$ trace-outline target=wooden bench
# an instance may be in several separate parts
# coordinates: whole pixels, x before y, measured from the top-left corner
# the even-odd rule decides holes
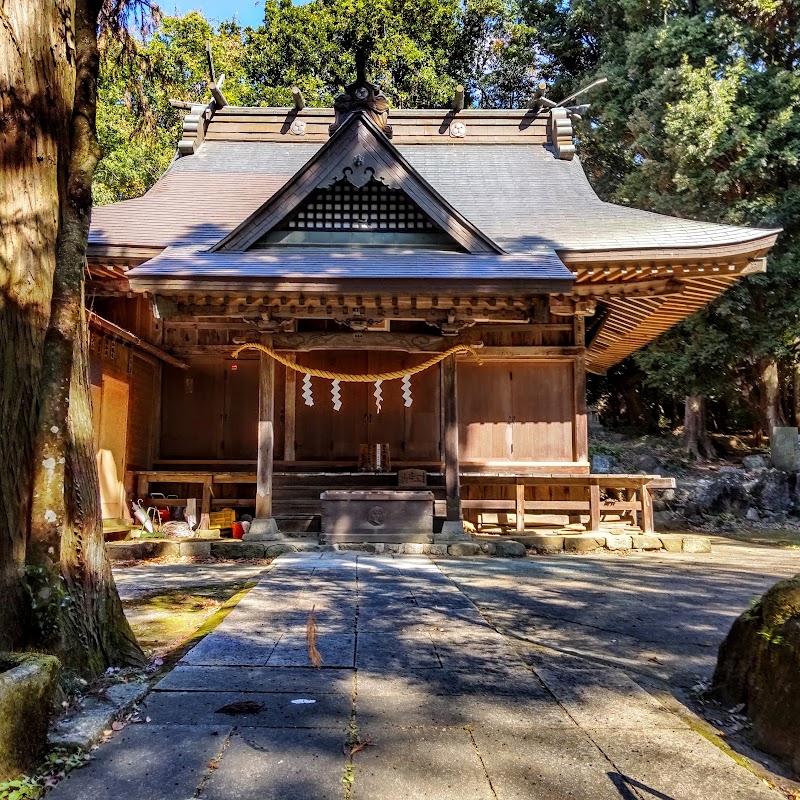
[[[462,508],[486,511],[513,511],[515,515],[515,527],[517,531],[525,531],[525,512],[577,514],[589,515],[589,532],[599,532],[603,514],[626,512],[635,523],[637,514],[641,515],[640,527],[644,533],[652,533],[654,529],[652,497],[651,492],[657,489],[675,488],[675,479],[653,475],[623,474],[563,474],[551,473],[521,476],[515,475],[476,473],[461,475],[461,486],[478,485],[515,486],[515,500],[467,499],[462,500]],[[569,487],[584,491],[584,499],[558,500],[526,500],[525,495],[525,486]],[[623,491],[625,495],[625,500],[602,499],[601,494],[603,489]]]

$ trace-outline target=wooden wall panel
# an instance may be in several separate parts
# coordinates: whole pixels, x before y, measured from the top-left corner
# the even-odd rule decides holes
[[[306,406],[302,394],[303,376],[299,374],[296,384],[296,457],[297,461],[310,460],[346,460],[357,464],[360,444],[368,442],[367,389],[366,384],[341,383],[342,408],[338,412],[333,409],[331,397],[331,380],[319,378],[312,378],[314,406]],[[345,373],[366,373],[368,366],[367,352],[355,351],[313,351],[299,354],[297,361],[303,365]]]
[[[374,384],[366,385],[370,444],[389,443],[392,458],[396,460],[439,460],[440,420],[439,398],[440,394],[439,368],[433,367],[411,377],[412,405],[405,408],[400,380],[385,381],[382,385],[383,401],[381,414],[377,413],[374,395]],[[423,354],[409,354],[398,352],[373,352],[369,354],[369,373],[376,373],[410,368],[427,360],[430,356]]]
[[[131,373],[129,379],[129,389],[130,387],[127,441],[127,469],[151,469],[150,459],[151,455],[151,440],[155,429],[154,422],[156,379],[158,365],[132,354]]]
[[[481,365],[470,361],[458,362],[457,375],[459,431],[459,454],[462,461],[511,458],[511,421],[512,415],[511,392],[511,362],[485,362]]]
[[[512,460],[545,462],[574,461],[574,433],[575,419],[574,396],[574,370],[572,361],[541,361],[537,362],[515,362],[512,369],[511,398],[513,425]]]

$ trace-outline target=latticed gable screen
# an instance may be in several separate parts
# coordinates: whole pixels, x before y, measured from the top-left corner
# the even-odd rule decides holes
[[[454,242],[401,190],[390,188],[373,179],[362,187],[357,187],[345,180],[338,181],[329,187],[314,190],[299,208],[280,225],[261,239],[255,246],[267,246],[274,243],[297,244],[332,243],[363,245],[412,244],[451,248]]]
[[[377,230],[416,232],[430,232],[437,228],[400,190],[390,188],[374,180],[359,188],[346,181],[339,181],[329,188],[315,190],[299,212],[283,225],[283,229],[344,231]]]

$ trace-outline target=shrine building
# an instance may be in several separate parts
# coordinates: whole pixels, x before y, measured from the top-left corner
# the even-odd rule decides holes
[[[196,504],[201,528],[223,508],[256,517],[250,532],[266,538],[301,533],[333,541],[435,541],[434,536],[463,537],[463,527],[519,534],[563,529],[598,531],[607,523],[652,531],[651,489],[670,485],[658,476],[590,474],[585,375],[606,370],[718,296],[742,276],[762,271],[778,232],[667,217],[600,201],[574,152],[572,125],[580,110],[539,101],[530,109],[472,110],[458,94],[451,109],[390,110],[386,98],[361,73],[330,108],[308,108],[297,91],[293,108],[232,107],[212,83],[212,101],[188,108],[175,160],[145,196],[94,209],[88,254],[87,305],[90,310],[92,387],[104,518],[126,519],[133,499],[154,506]]]

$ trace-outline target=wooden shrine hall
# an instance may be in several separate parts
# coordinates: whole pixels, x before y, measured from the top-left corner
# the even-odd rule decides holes
[[[525,110],[464,109],[460,93],[450,109],[390,110],[386,97],[361,73],[330,108],[307,108],[298,91],[294,108],[231,107],[214,84],[210,103],[188,107],[176,159],[144,197],[94,209],[88,257],[87,303],[91,308],[92,378],[104,517],[125,518],[132,502],[179,505],[196,499],[201,525],[223,507],[254,515],[254,536],[321,531],[327,541],[432,541],[435,535],[463,536],[463,519],[480,529],[521,532],[572,525],[595,531],[612,518],[652,531],[651,489],[670,484],[654,475],[590,475],[585,389],[587,371],[601,373],[721,293],[743,275],[761,271],[778,232],[668,217],[602,202],[594,193],[574,152],[572,124],[581,110],[541,99]]]

